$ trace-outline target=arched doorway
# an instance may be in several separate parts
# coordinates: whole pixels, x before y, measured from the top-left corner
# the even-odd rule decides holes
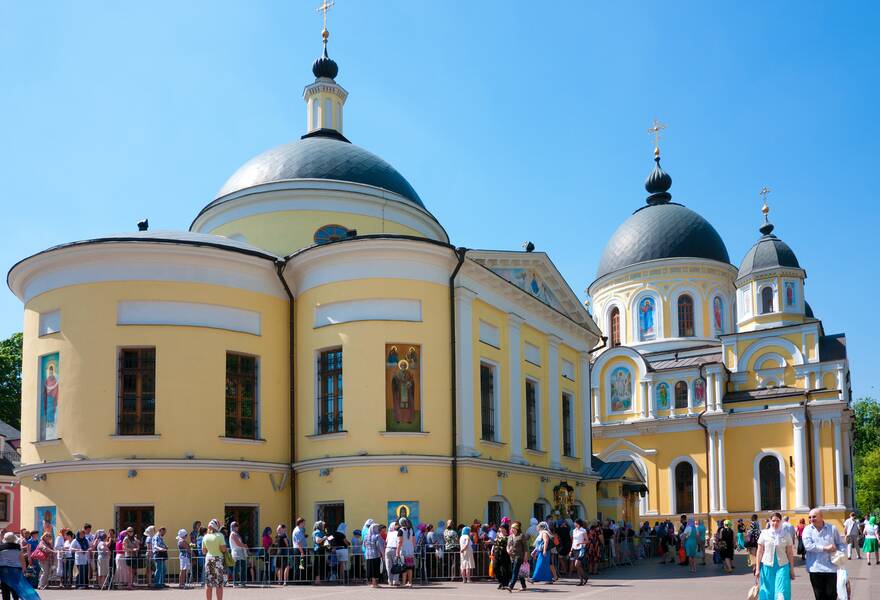
[[[767,455],[762,458],[759,463],[760,497],[760,510],[782,510],[781,499],[780,465],[778,458],[771,455]]]
[[[693,466],[688,462],[683,461],[677,464],[674,472],[676,508],[675,513],[694,513],[694,473]]]

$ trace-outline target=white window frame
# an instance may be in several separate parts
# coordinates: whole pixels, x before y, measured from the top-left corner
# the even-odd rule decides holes
[[[754,499],[755,512],[759,512],[761,505],[760,472],[760,461],[767,456],[771,456],[776,458],[779,466],[780,490],[780,511],[788,511],[787,502],[786,475],[786,463],[783,456],[778,452],[771,450],[763,450],[755,456],[753,464],[753,477]]]
[[[675,476],[675,471],[678,465],[683,462],[687,462],[692,466],[693,474],[693,493],[694,513],[701,513],[699,478],[699,469],[697,464],[691,456],[679,456],[670,463],[669,472],[670,498],[671,514],[682,514],[677,505],[677,494]]]
[[[662,296],[658,291],[652,290],[645,290],[636,295],[631,305],[632,323],[632,334],[631,339],[636,343],[659,341],[665,337],[665,325],[663,317],[664,308]],[[655,336],[651,339],[642,339],[640,335],[639,324],[639,315],[638,310],[639,304],[647,297],[651,297],[655,303]],[[624,345],[623,338],[621,345]],[[622,339],[624,334],[621,334]]]
[[[312,435],[322,437],[343,434],[347,431],[345,427],[345,420],[343,416],[342,430],[340,432],[326,433],[320,433],[320,421],[321,401],[320,359],[321,353],[339,348],[343,355],[343,380],[344,382],[345,356],[344,347],[341,343],[320,348],[314,350],[313,355],[313,367],[314,371],[313,378],[313,431]],[[385,391],[383,386],[383,404],[384,406]],[[343,403],[344,401],[344,391],[343,393]]]
[[[261,356],[248,352],[233,350],[227,348],[224,353],[224,377],[225,375],[225,365],[226,355],[230,353],[238,355],[251,357],[255,359],[256,382],[255,391],[255,434],[254,441],[262,440],[262,410],[261,391],[262,385]],[[226,438],[225,418],[224,417],[223,436],[226,439],[242,439],[247,440],[251,438]],[[225,405],[225,386],[224,388],[224,407]],[[158,352],[157,354],[157,372],[158,370]]]
[[[501,412],[500,389],[500,365],[496,362],[490,359],[484,357],[480,357],[480,368],[484,365],[491,368],[493,380],[493,392],[494,437],[490,440],[486,440],[482,438],[482,383],[480,380],[480,414],[481,416],[479,438],[482,441],[487,441],[497,443],[501,443]]]
[[[534,386],[535,390],[536,447],[538,448],[528,448],[528,424],[526,422],[525,439],[525,451],[533,451],[542,452],[544,447],[543,443],[542,426],[542,408],[541,385],[540,380],[530,376],[526,376],[524,387],[523,404],[526,414],[526,421],[528,417],[527,404],[528,393],[525,387],[530,383]]]

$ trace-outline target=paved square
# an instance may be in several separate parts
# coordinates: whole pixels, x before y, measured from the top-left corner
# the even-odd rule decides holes
[[[551,598],[610,600],[655,600],[659,598],[677,600],[742,600],[754,577],[747,571],[745,555],[737,555],[736,574],[727,576],[715,565],[699,566],[697,575],[690,575],[685,567],[658,564],[654,561],[640,561],[635,567],[621,567],[604,571],[585,587],[577,587],[572,581],[562,581],[552,585],[534,584],[525,593],[530,595],[551,594]],[[495,596],[502,598],[509,595],[490,582],[469,584],[447,582],[406,590],[383,588],[377,591],[364,586],[316,586],[233,589],[225,588],[224,600],[309,600],[328,599],[408,597],[426,600],[435,598],[469,600],[482,600]],[[171,588],[163,591],[144,590],[111,592],[55,590],[41,592],[41,597],[47,600],[106,598],[120,597],[124,600],[140,600],[164,598],[171,600],[196,600],[204,597],[203,589],[181,590]],[[880,566],[868,567],[866,561],[853,561],[849,565],[855,600],[880,599]],[[792,594],[792,600],[811,600],[813,596],[806,571],[799,559]],[[510,596],[523,594],[517,591]]]

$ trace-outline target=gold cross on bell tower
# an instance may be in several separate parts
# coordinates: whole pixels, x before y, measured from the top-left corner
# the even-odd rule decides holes
[[[767,195],[771,194],[771,189],[765,186],[761,189],[759,193],[761,196],[763,201],[763,205],[761,210],[765,219],[765,223],[768,219],[768,215],[770,210],[767,201]]]
[[[655,156],[659,157],[660,152],[659,149],[660,132],[668,127],[655,118],[653,124],[648,130],[649,134],[653,135],[654,137],[655,148],[654,151]]]
[[[322,5],[316,8],[316,12],[320,12],[323,13],[323,26],[322,35],[325,41],[327,40],[329,34],[327,28],[327,11],[335,5],[335,0],[323,0]]]

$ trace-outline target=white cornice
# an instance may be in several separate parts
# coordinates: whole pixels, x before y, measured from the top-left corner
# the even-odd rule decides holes
[[[599,476],[593,473],[588,473],[559,469],[553,469],[544,467],[484,459],[472,457],[458,458],[458,465],[493,470],[513,471],[531,474],[542,475],[553,478],[578,480],[583,481],[591,480],[596,481],[600,480]]]
[[[267,259],[212,247],[139,240],[135,241],[93,243],[62,247],[35,255],[17,264],[8,275],[9,288],[25,304],[38,295],[51,290],[72,285],[116,281],[166,281],[211,284],[262,293],[286,299],[286,295],[277,277],[273,262]]]
[[[289,471],[289,465],[285,463],[276,463],[236,460],[210,459],[162,459],[135,458],[131,459],[106,459],[63,461],[29,464],[23,465],[14,471],[18,477],[24,477],[32,475],[62,472],[102,471],[111,470],[151,470],[240,471],[276,473],[283,473]]]
[[[379,466],[397,465],[448,466],[452,465],[452,458],[448,456],[430,455],[416,455],[397,454],[393,455],[360,455],[328,457],[309,459],[297,462],[292,465],[294,472],[301,472],[331,468]]]
[[[690,267],[699,266],[712,269],[717,269],[721,275],[727,274],[731,279],[731,286],[738,269],[732,265],[708,259],[698,258],[686,258],[672,258],[652,260],[638,263],[616,270],[601,277],[592,282],[587,289],[588,294],[592,297],[605,288],[614,285],[618,278],[626,278],[619,283],[632,283],[637,281],[629,278],[633,274],[665,268],[686,266]],[[666,277],[671,273],[663,273],[659,277]],[[679,272],[670,275],[681,275]],[[651,275],[652,279],[658,277]]]
[[[276,212],[306,210],[349,213],[373,217],[398,223],[415,230],[431,239],[448,242],[448,235],[433,215],[404,197],[385,189],[360,183],[315,179],[297,179],[267,183],[239,190],[223,197],[221,201],[204,209],[192,223],[190,230],[196,232],[209,232],[229,222],[256,215]]]

